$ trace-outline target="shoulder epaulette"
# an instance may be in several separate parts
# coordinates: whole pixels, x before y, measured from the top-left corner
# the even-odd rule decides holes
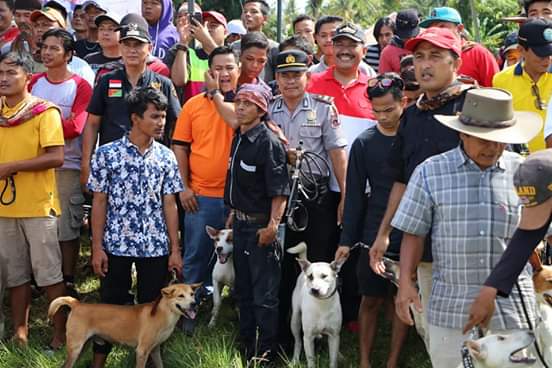
[[[332,104],[334,100],[334,98],[330,96],[315,94],[311,94],[312,98],[317,101],[323,102],[328,104]]]

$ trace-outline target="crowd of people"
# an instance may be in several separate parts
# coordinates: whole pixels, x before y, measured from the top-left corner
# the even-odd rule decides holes
[[[186,2],[175,10],[171,0],[142,0],[142,14],[118,14],[102,3],[87,1],[69,10],[54,0],[0,0],[0,267],[6,269],[13,341],[27,345],[32,290],[45,292],[49,301],[63,295],[79,296],[75,284],[86,203],[90,203],[91,268],[100,279],[100,302],[122,305],[155,301],[175,270],[184,283],[203,283],[197,299],[209,298],[214,256],[206,226],[233,229],[235,281],[233,293],[240,311],[239,343],[244,359],[273,364],[281,351],[290,352],[293,340],[289,326],[292,292],[300,267],[286,249],[304,240],[311,263],[348,258],[341,271],[340,295],[345,327],[359,336],[359,367],[369,368],[380,309],[395,302],[387,368],[398,367],[401,349],[412,323],[409,305],[421,310],[424,342],[434,367],[456,366],[466,331],[476,324],[489,324],[493,332],[526,329],[533,325],[535,299],[525,255],[507,246],[512,237],[521,244],[519,232],[533,232],[534,244],[550,234],[552,177],[516,173],[526,155],[539,155],[540,166],[550,167],[552,137],[552,53],[552,0],[524,0],[519,30],[508,35],[497,55],[469,38],[458,10],[440,6],[424,16],[414,9],[402,9],[377,21],[370,31],[337,16],[298,16],[292,21],[293,35],[278,43],[263,34],[270,8],[264,0],[244,0],[241,18],[228,21],[222,13],[195,5],[191,13]],[[400,262],[401,274],[399,291],[384,277],[383,256]],[[50,349],[64,346],[65,315],[56,313]],[[95,339],[92,368],[104,367],[111,345]],[[179,328],[192,335],[198,321],[185,319]],[[316,158],[306,174],[301,163],[307,153]],[[516,230],[522,206],[538,208],[523,213],[522,230]],[[292,182],[302,179],[302,191],[294,192]],[[136,272],[136,295],[132,294],[133,266]],[[520,302],[529,308],[527,315],[519,314]],[[519,293],[509,293],[517,280]]]

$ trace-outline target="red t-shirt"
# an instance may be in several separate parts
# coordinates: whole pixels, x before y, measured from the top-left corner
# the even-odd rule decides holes
[[[380,57],[380,61],[378,71],[381,74],[389,72],[394,72],[400,74],[400,62],[403,57],[412,53],[410,51],[396,46],[392,44],[388,44],[382,51]]]
[[[458,74],[468,76],[474,79],[483,87],[492,87],[492,81],[493,77],[499,70],[498,64],[493,54],[480,44],[471,42],[468,43],[464,41],[462,47],[462,64],[459,70]]]

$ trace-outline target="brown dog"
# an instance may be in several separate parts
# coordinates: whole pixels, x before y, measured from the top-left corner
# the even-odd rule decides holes
[[[73,367],[86,341],[93,336],[99,337],[109,342],[122,344],[136,348],[136,368],[144,368],[150,352],[155,367],[163,368],[160,352],[160,344],[167,340],[172,333],[178,320],[182,315],[190,319],[195,318],[195,290],[202,284],[175,284],[162,289],[160,298],[151,303],[132,306],[125,306],[102,304],[84,304],[71,297],[59,297],[51,302],[48,312],[49,319],[63,306],[71,308],[66,327],[67,351],[67,358],[64,367],[69,368]]]

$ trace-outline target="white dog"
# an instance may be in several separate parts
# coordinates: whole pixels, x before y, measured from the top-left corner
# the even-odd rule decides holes
[[[475,340],[469,340],[464,343],[467,349],[463,358],[469,360],[460,364],[458,368],[470,367],[479,368],[505,368],[540,367],[540,365],[535,365],[535,359],[516,354],[529,347],[534,342],[535,338],[533,332],[522,331],[518,331],[507,335],[491,335]]]
[[[235,278],[234,268],[232,256],[233,246],[232,229],[227,229],[217,230],[210,226],[206,226],[206,232],[214,242],[215,251],[217,255],[217,259],[212,273],[213,289],[213,304],[212,315],[208,327],[215,327],[217,317],[219,312],[222,298],[222,290],[225,285],[231,288],[233,287]]]
[[[301,329],[303,333],[303,340],[308,368],[316,367],[314,340],[322,335],[328,335],[328,340],[330,363],[330,368],[336,368],[339,354],[340,333],[342,324],[342,315],[337,286],[337,275],[345,259],[330,263],[322,262],[310,263],[306,258],[307,245],[303,241],[286,252],[299,255],[298,260],[303,272],[298,277],[292,298],[292,308],[291,329],[295,339],[293,361],[298,362],[301,352]]]
[[[547,365],[552,366],[552,266],[542,265],[540,258],[536,252],[530,257],[530,262],[533,268],[533,282],[536,294],[537,306],[540,317],[535,329],[537,341]]]

